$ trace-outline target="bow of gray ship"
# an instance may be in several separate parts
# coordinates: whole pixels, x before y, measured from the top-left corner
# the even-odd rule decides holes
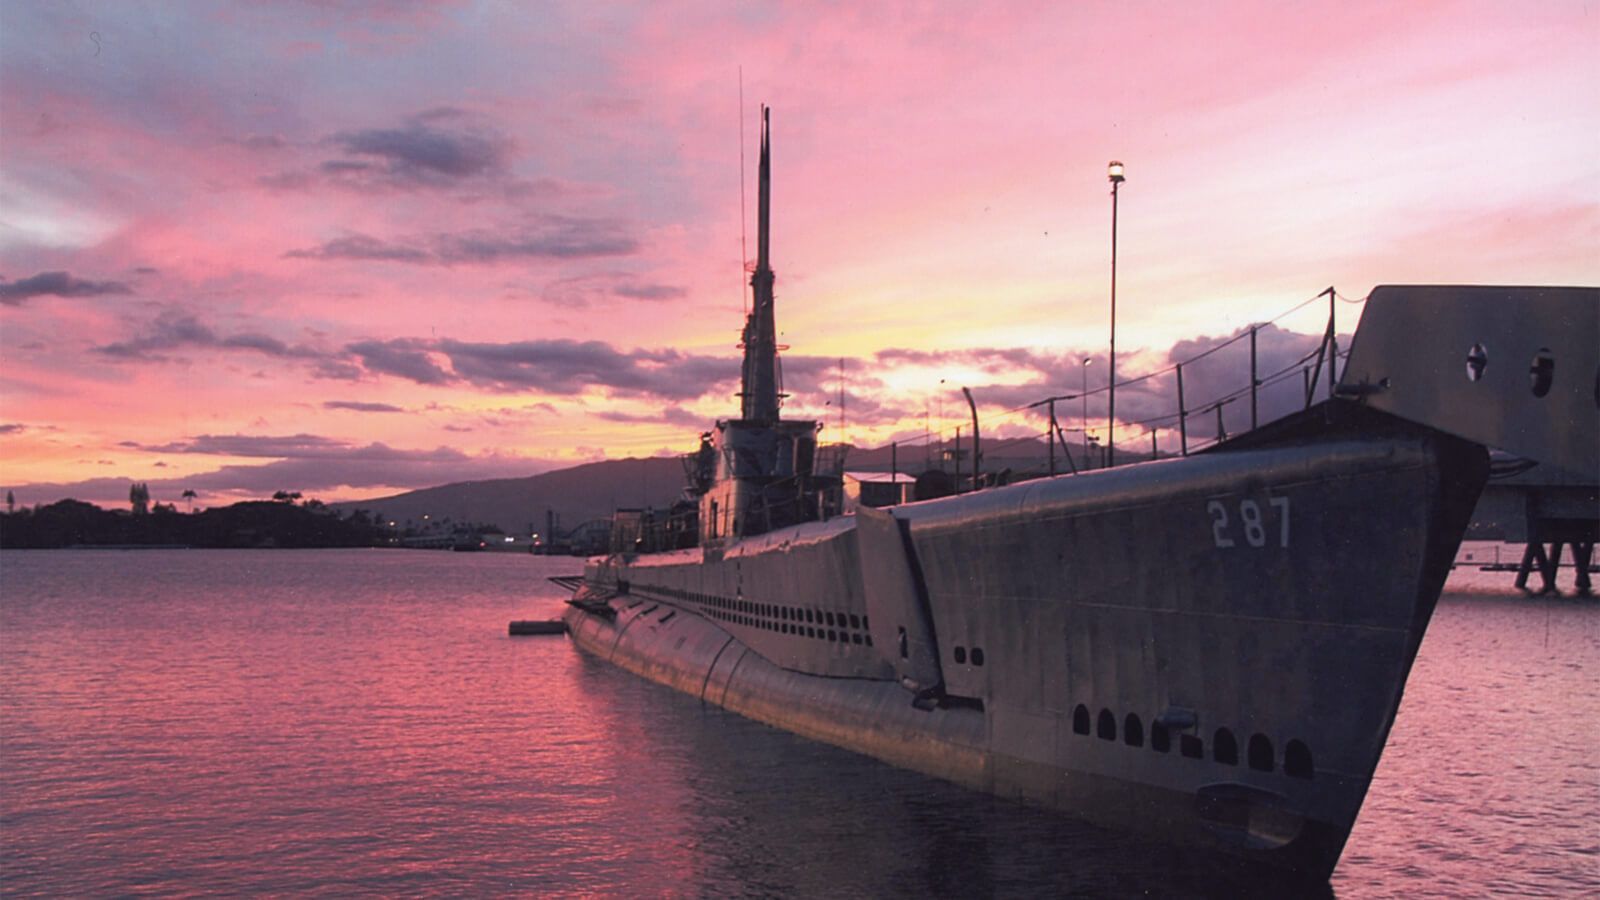
[[[666,528],[664,550],[591,558],[565,619],[579,649],[747,717],[894,764],[1100,824],[1219,850],[1310,881],[1325,881],[1337,863],[1378,763],[1426,627],[1488,472],[1488,446],[1580,473],[1600,470],[1600,288],[1385,286],[1373,291],[1332,398],[1193,455],[1030,481],[926,501],[833,516],[834,483],[817,471],[816,422],[781,419],[768,239],[770,155],[764,111],[760,169],[760,243],[745,345],[741,417],[716,423],[691,468],[692,515]],[[1474,367],[1472,355],[1488,347],[1494,362]]]

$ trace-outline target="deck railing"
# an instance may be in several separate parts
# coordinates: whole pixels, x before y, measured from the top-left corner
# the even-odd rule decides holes
[[[1018,478],[1069,473],[1105,467],[1105,445],[1114,441],[1120,462],[1189,455],[1254,429],[1294,408],[1307,408],[1320,396],[1333,396],[1341,363],[1349,352],[1339,344],[1338,303],[1362,304],[1366,298],[1351,299],[1330,287],[1264,321],[1258,322],[1164,367],[1117,381],[1117,392],[1128,399],[1118,409],[1138,409],[1143,401],[1161,397],[1167,406],[1109,424],[1104,418],[1106,386],[1048,396],[1005,411],[980,415],[981,439],[973,435],[972,423],[954,429],[955,450],[951,452],[942,432],[937,438],[942,455],[958,459],[958,491],[998,481],[992,460],[1002,458],[1008,448],[1040,440],[1039,430],[1010,428],[1010,437],[993,439],[991,429],[1021,421],[1040,422],[1049,451],[1043,467],[1011,474]],[[1307,335],[1275,327],[1285,319],[1325,300],[1328,311],[1315,346],[1263,370],[1261,336]],[[1248,347],[1248,356],[1224,370],[1217,368],[1227,350]],[[1100,420],[1063,404],[1098,404]],[[910,450],[915,444],[894,444],[894,451]],[[1068,434],[1079,435],[1077,449],[1069,443]],[[974,466],[971,461],[981,445],[981,457]],[[1299,390],[1285,394],[1296,381]]]
[[[1230,438],[1228,411],[1234,404],[1248,402],[1248,424],[1234,420],[1233,437],[1261,426],[1261,398],[1265,390],[1298,379],[1301,383],[1300,407],[1309,407],[1321,393],[1333,397],[1340,363],[1349,353],[1340,349],[1337,325],[1338,302],[1361,303],[1365,299],[1351,300],[1330,287],[1266,321],[1253,324],[1230,337],[1166,367],[1117,382],[1117,388],[1125,392],[1170,376],[1177,407],[1141,418],[1108,423],[1110,440],[1118,446],[1118,455],[1133,459],[1162,457],[1162,439],[1165,435],[1175,454],[1185,456]],[[1325,298],[1328,312],[1320,340],[1312,350],[1268,372],[1261,371],[1258,341],[1263,330]],[[1199,364],[1233,346],[1248,341],[1248,366],[1239,371],[1230,390],[1195,401],[1185,375],[1194,373]],[[1052,460],[1057,440],[1065,451],[1065,433],[1056,414],[1057,401],[1080,401],[1107,393],[1110,387],[1102,386],[1092,390],[1047,397],[1018,408],[1023,411],[1043,409],[1046,420],[1045,438],[1052,442]],[[1151,439],[1149,455],[1132,448],[1123,450],[1129,430]],[[1207,424],[1210,434],[1197,439],[1193,432],[1196,422]],[[1095,426],[1085,421],[1079,428],[1087,437]],[[1070,453],[1064,455],[1073,471]]]

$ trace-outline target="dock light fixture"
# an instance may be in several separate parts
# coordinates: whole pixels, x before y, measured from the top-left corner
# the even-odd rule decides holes
[[[1108,178],[1112,187],[1113,210],[1112,219],[1111,250],[1110,342],[1108,385],[1108,433],[1106,441],[1106,467],[1114,466],[1115,427],[1115,332],[1116,286],[1117,207],[1119,185],[1125,180],[1123,162],[1113,160],[1108,165]]]

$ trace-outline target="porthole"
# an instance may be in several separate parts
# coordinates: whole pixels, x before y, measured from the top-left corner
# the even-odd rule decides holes
[[[1535,355],[1529,371],[1532,392],[1535,397],[1544,398],[1549,392],[1553,382],[1555,363],[1553,356],[1548,348],[1541,348]]]
[[[1466,362],[1467,377],[1470,382],[1478,382],[1482,377],[1488,361],[1486,347],[1480,342],[1473,344],[1467,355]]]
[[[860,622],[860,617],[853,613],[848,616],[849,620],[849,624],[851,628],[857,628],[861,627]]]
[[[1216,762],[1228,765],[1238,765],[1238,747],[1234,736],[1229,728],[1223,727],[1217,729],[1214,734],[1213,749],[1213,757]]]
[[[1285,773],[1292,777],[1309,779],[1313,777],[1313,766],[1311,754],[1306,744],[1296,739],[1292,739],[1286,744],[1283,764]]]
[[[1271,740],[1262,734],[1258,733],[1253,735],[1249,741],[1247,755],[1249,767],[1254,770],[1266,772],[1274,771],[1274,758]]]
[[[1180,738],[1180,752],[1185,758],[1203,759],[1203,741],[1197,735],[1183,734]]]
[[[1102,709],[1099,714],[1097,724],[1097,735],[1100,739],[1115,741],[1117,729],[1115,715],[1108,709]]]
[[[1166,726],[1159,721],[1154,721],[1151,728],[1150,743],[1152,750],[1163,753],[1170,752],[1170,734]]]
[[[1075,707],[1073,714],[1073,729],[1074,733],[1082,735],[1087,735],[1091,733],[1090,715],[1087,709],[1084,705],[1080,704]]]
[[[832,612],[824,612],[824,623],[829,626],[834,626],[835,624],[834,616]]]
[[[1139,747],[1143,745],[1143,730],[1141,721],[1137,714],[1129,713],[1124,719],[1124,740],[1127,745],[1133,747]]]
[[[973,666],[984,666],[984,653],[982,649],[974,647],[971,652],[971,658]]]
[[[958,664],[965,664],[967,660],[966,648],[962,646],[955,646],[953,653],[954,661]]]

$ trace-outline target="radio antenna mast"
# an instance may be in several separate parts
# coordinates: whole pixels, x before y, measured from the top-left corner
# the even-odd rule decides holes
[[[742,85],[742,65],[738,67],[739,101],[739,114],[738,118],[740,165],[740,204],[741,232],[740,291],[742,310],[747,316],[749,312],[749,295],[744,291],[748,260],[746,237],[746,187],[745,158],[746,154],[743,124],[743,113],[744,105]]]

